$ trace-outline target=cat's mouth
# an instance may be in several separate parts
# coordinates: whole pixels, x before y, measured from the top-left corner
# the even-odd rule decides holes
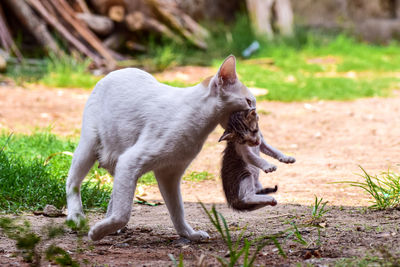
[[[257,141],[249,142],[248,145],[251,146],[257,146],[261,144],[260,140],[255,140]]]

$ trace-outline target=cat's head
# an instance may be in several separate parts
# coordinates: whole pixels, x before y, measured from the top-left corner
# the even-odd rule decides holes
[[[206,87],[208,87],[212,95],[218,98],[219,107],[221,111],[227,115],[233,112],[240,111],[248,110],[256,107],[256,99],[247,87],[240,82],[236,73],[236,61],[235,56],[231,55],[227,57],[220,67],[217,74],[214,76],[205,80],[202,84]]]
[[[254,108],[250,110],[232,113],[229,119],[228,125],[224,133],[218,141],[226,141],[233,142],[241,144],[245,144],[249,146],[258,146],[261,142],[261,137],[259,132],[258,123],[259,118]]]

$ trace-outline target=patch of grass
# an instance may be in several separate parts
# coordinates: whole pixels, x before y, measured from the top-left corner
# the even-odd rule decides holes
[[[337,183],[344,183],[356,187],[363,189],[366,193],[372,197],[372,204],[369,208],[380,210],[395,208],[400,208],[400,176],[390,171],[384,172],[380,175],[373,176],[367,173],[365,169],[360,166],[361,170],[363,171],[363,175],[360,175],[366,180],[362,182],[350,181],[343,181]]]
[[[193,83],[185,81],[178,80],[175,80],[171,81],[162,81],[162,83],[175,87],[188,87],[196,85],[196,83]]]
[[[357,42],[353,39],[344,35],[339,35],[335,37],[325,38],[319,35],[314,35],[309,32],[302,42],[293,44],[292,40],[278,40],[269,42],[263,41],[260,49],[251,60],[238,61],[237,69],[242,82],[249,87],[267,88],[269,91],[268,95],[257,97],[262,100],[296,101],[326,99],[331,100],[349,100],[361,97],[382,96],[388,96],[393,88],[397,88],[400,80],[394,72],[400,70],[399,61],[388,60],[397,51],[396,57],[400,49],[396,45],[386,46],[369,45]],[[220,62],[214,62],[215,66],[219,66]],[[373,75],[363,72],[370,71]]]
[[[270,90],[267,95],[259,97],[259,100],[297,101],[327,99],[325,100],[350,100],[362,97],[382,96],[384,97],[390,95],[391,90],[399,87],[400,78],[396,72],[400,72],[400,47],[395,43],[385,46],[363,43],[343,34],[331,34],[323,33],[301,28],[297,29],[293,38],[277,38],[271,41],[255,35],[250,26],[248,19],[245,15],[238,14],[235,25],[212,25],[209,43],[209,49],[205,52],[191,49],[187,47],[173,50],[176,65],[189,64],[219,66],[227,55],[232,54],[238,57],[237,70],[241,80],[246,86],[264,88]],[[241,58],[241,52],[255,40],[260,43],[260,49],[251,56],[250,60]],[[188,86],[187,82],[172,81],[168,84],[175,86]]]
[[[335,263],[335,267],[344,267],[359,266],[359,267],[376,266],[389,267],[400,266],[400,255],[390,252],[388,248],[384,246],[382,246],[362,257],[356,258],[355,256],[354,258],[342,259],[336,262]]]
[[[24,210],[32,210],[43,209],[46,204],[51,204],[61,209],[66,204],[65,183],[71,160],[71,156],[56,152],[65,151],[72,152],[77,144],[70,140],[63,140],[52,134],[48,133],[37,133],[30,136],[24,135],[15,135],[10,138],[5,134],[0,135],[0,144],[5,147],[0,151],[0,210],[4,212],[16,212]],[[107,206],[111,190],[111,186],[107,184],[102,184],[100,180],[96,179],[95,173],[93,169],[88,178],[84,182],[81,189],[83,204],[85,209],[97,207],[105,210]],[[57,155],[48,160],[48,156],[56,153]]]
[[[195,171],[193,172],[192,172],[183,177],[183,180],[187,181],[198,182],[206,180],[210,180],[215,178],[213,174],[206,172],[208,171],[199,172]]]
[[[11,135],[5,133],[0,134],[0,211],[8,213],[26,210],[39,210],[44,208],[46,204],[50,204],[60,208],[66,206],[66,200],[65,185],[72,158],[72,154],[77,145],[77,139],[64,139],[48,132],[43,132],[30,135],[16,134],[18,135]],[[109,175],[106,170],[98,168],[97,162],[83,182],[81,188],[82,203],[85,209],[99,209],[102,211],[106,211],[112,188],[112,179]],[[141,177],[137,183],[147,185],[157,184],[153,173],[149,172]]]
[[[43,77],[40,78],[38,82],[48,86],[55,87],[64,87],[81,88],[92,89],[101,77],[97,77],[91,74],[88,70],[88,68],[90,61],[86,60],[77,59],[73,57],[69,56],[58,57],[52,56],[47,60],[46,72]]]
[[[235,242],[234,241],[228,225],[225,219],[222,214],[217,211],[213,204],[211,211],[207,210],[203,203],[200,202],[200,204],[213,225],[220,235],[224,242],[228,246],[229,262],[224,258],[219,256],[215,256],[221,265],[222,266],[227,266],[232,267],[238,265],[240,260],[242,262],[240,266],[253,266],[257,256],[260,251],[266,246],[273,243],[277,246],[279,253],[283,253],[282,255],[286,255],[283,251],[279,243],[275,237],[270,237],[264,236],[250,240],[243,235],[245,235],[246,227],[243,228],[240,233]]]
[[[257,96],[258,100],[269,100],[290,102],[293,101],[318,100],[350,100],[362,97],[369,97],[380,96],[384,97],[389,96],[392,90],[398,87],[400,79],[394,76],[389,77],[355,78],[341,77],[340,75],[336,77],[315,77],[311,75],[300,72],[293,73],[276,71],[274,72],[257,65],[242,65],[239,61],[238,68],[238,72],[241,78],[240,79],[246,86],[251,87],[265,88],[268,89],[268,94],[261,96]]]
[[[0,228],[8,238],[15,241],[18,252],[23,257],[24,261],[29,262],[31,266],[40,266],[43,256],[45,255],[47,260],[57,263],[60,266],[70,266],[75,267],[80,266],[79,263],[72,258],[69,253],[54,243],[46,248],[43,247],[42,241],[48,241],[60,236],[64,235],[65,231],[63,226],[45,225],[41,230],[41,234],[37,234],[32,230],[28,221],[21,223],[14,219],[4,217],[0,219]]]
[[[312,208],[311,215],[313,220],[317,220],[322,218],[322,216],[328,212],[328,210],[324,208],[328,202],[329,201],[323,202],[322,203],[323,198],[318,199],[317,195],[316,197],[315,195],[315,202],[313,206],[312,204],[311,210]]]
[[[173,254],[168,254],[168,255],[172,262],[174,267],[184,267],[183,260],[183,254],[180,254],[179,257],[179,261],[176,260]]]
[[[148,185],[152,185],[157,184],[157,182],[156,180],[153,172],[149,172],[145,174],[139,179],[138,184]]]
[[[40,59],[32,61],[25,61],[19,64],[11,64],[7,69],[7,75],[15,80],[17,84],[21,85],[25,82],[32,83],[37,83],[52,87],[81,88],[90,89],[102,78],[95,76],[88,71],[90,61],[72,57],[67,55],[60,57],[54,55],[50,55],[44,59]]]

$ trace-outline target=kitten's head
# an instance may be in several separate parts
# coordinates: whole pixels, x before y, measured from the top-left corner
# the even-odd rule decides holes
[[[211,94],[217,97],[221,111],[227,114],[238,111],[242,111],[251,109],[256,107],[256,100],[248,88],[241,83],[238,78],[236,72],[236,58],[232,55],[227,57],[220,67],[217,74],[214,76],[205,80],[202,84],[210,90]]]
[[[229,142],[233,142],[241,144],[245,144],[249,146],[258,146],[261,142],[261,137],[259,132],[258,123],[259,118],[255,110],[256,109],[252,109],[247,111],[242,111],[236,112],[231,115],[229,119],[228,126],[223,134],[219,140],[220,141],[225,140]]]

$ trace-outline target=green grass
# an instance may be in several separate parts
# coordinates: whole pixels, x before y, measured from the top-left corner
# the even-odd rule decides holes
[[[278,40],[270,42],[260,40],[262,48],[249,60],[240,58],[240,54],[236,54],[238,58],[237,71],[242,82],[249,87],[268,88],[268,94],[258,97],[259,100],[294,101],[319,100],[351,100],[362,97],[384,96],[390,96],[392,89],[398,89],[400,81],[399,75],[400,69],[400,47],[396,44],[385,46],[372,45],[358,42],[351,38],[344,35],[333,37],[322,36],[306,32],[303,42],[299,44],[293,40]],[[212,66],[218,68],[225,56],[229,54],[236,49],[230,48],[233,50],[226,51],[212,60]],[[182,87],[194,84],[177,80],[166,82],[170,85]]]
[[[45,85],[50,87],[71,88],[79,88],[90,89],[102,78],[93,75],[87,70],[91,61],[72,57],[73,56],[66,56],[58,57],[51,55],[41,60],[36,60],[34,63],[26,61],[20,64],[11,64],[7,69],[6,75],[14,79],[17,84],[21,85],[24,83],[36,83]]]
[[[59,247],[53,240],[51,245],[47,246],[43,242],[48,242],[59,236],[65,235],[66,231],[63,226],[54,225],[54,222],[42,227],[39,234],[35,233],[31,228],[30,224],[27,220],[22,223],[17,219],[13,219],[6,217],[0,217],[0,228],[2,231],[9,239],[14,241],[18,253],[22,256],[24,261],[30,263],[30,266],[41,266],[43,255],[48,260],[57,264],[60,266],[69,266],[76,267],[80,266],[78,262],[72,258],[69,252]]]
[[[348,184],[351,186],[360,188],[364,190],[372,199],[372,204],[369,208],[380,210],[396,208],[400,208],[400,177],[398,174],[388,171],[384,172],[380,175],[371,175],[366,172],[361,166],[361,170],[362,168],[364,181],[360,182],[354,181],[343,181],[337,183],[343,183]]]
[[[46,204],[51,204],[59,208],[63,208],[66,204],[65,184],[72,158],[71,156],[77,145],[77,139],[64,139],[48,132],[29,135],[17,134],[18,135],[0,134],[0,212],[6,213],[43,209]],[[84,209],[100,209],[102,212],[106,210],[112,188],[112,179],[104,169],[98,169],[96,164],[89,173],[82,185],[81,192]],[[182,179],[196,182],[215,178],[212,174],[205,171],[201,172],[191,172],[186,174]],[[137,183],[140,185],[153,185],[157,183],[153,173],[149,172],[142,176]]]
[[[46,204],[51,204],[59,208],[65,207],[66,203],[65,184],[72,157],[71,154],[75,149],[77,145],[77,140],[73,139],[64,139],[48,132],[25,135],[19,134],[11,136],[5,133],[0,134],[0,212],[6,213],[43,209]],[[111,179],[107,172],[103,169],[98,169],[96,164],[89,173],[82,185],[81,192],[84,209],[98,209],[105,211],[107,207],[112,187]],[[151,172],[142,176],[139,180],[139,184],[149,185],[156,184],[155,175]],[[192,176],[203,178],[209,176],[203,172]]]
[[[281,38],[271,41],[258,37],[253,33],[245,16],[239,16],[235,25],[230,27],[222,25],[216,25],[212,26],[212,37],[209,42],[209,51],[204,52],[187,49],[172,49],[167,45],[169,55],[175,54],[175,64],[190,64],[211,65],[217,69],[225,57],[230,54],[234,54],[238,59],[237,70],[241,80],[246,86],[264,88],[268,89],[269,93],[257,99],[262,100],[293,101],[321,100],[351,100],[362,97],[390,96],[392,89],[398,89],[400,81],[399,75],[400,69],[400,46],[396,43],[385,46],[363,43],[343,34],[327,34],[304,29],[297,29],[294,38]],[[259,40],[261,47],[249,60],[241,58],[241,52],[254,40]],[[167,83],[176,86],[188,86],[193,84],[178,80]]]
[[[190,173],[189,173],[184,176],[183,179],[183,180],[187,181],[198,182],[206,180],[210,180],[215,178],[214,175],[206,171],[199,172],[195,171]]]
[[[322,216],[328,212],[328,210],[324,208],[328,202],[329,201],[323,202],[322,203],[323,198],[318,199],[317,195],[316,197],[315,195],[315,201],[314,205],[311,206],[311,216],[313,220],[317,220],[321,218],[322,218]]]
[[[386,246],[382,246],[372,250],[372,251],[361,257],[346,258],[336,261],[334,267],[349,267],[356,266],[361,267],[376,266],[389,267],[400,266],[400,256],[398,252],[394,253],[390,252]]]
[[[46,67],[47,67],[46,71],[43,77],[40,78],[38,82],[45,85],[52,87],[65,87],[92,89],[101,77],[97,77],[91,74],[88,70],[88,68],[90,61],[86,60],[81,60],[66,56],[59,58],[52,56],[49,60]]]
[[[0,137],[0,147],[4,147],[0,153],[0,210],[3,212],[16,212],[26,210],[30,210],[43,209],[46,204],[51,204],[59,208],[66,206],[65,183],[71,160],[71,156],[65,154],[59,153],[64,151],[73,152],[77,143],[72,140],[64,140],[50,133],[37,133],[30,136],[24,135],[14,135],[9,138],[9,135],[3,133]],[[84,208],[98,208],[105,210],[108,202],[111,189],[110,184],[104,184],[98,179],[99,173],[106,174],[104,170],[92,170],[88,177],[83,183],[81,192]]]
[[[211,32],[207,51],[199,50],[188,44],[176,44],[168,40],[152,37],[148,39],[148,51],[144,54],[136,54],[135,59],[130,62],[148,70],[159,71],[172,66],[181,65],[200,65],[218,67],[226,56],[233,54],[237,56],[238,60],[237,70],[241,80],[249,87],[268,88],[268,94],[257,98],[260,100],[296,101],[321,100],[350,100],[362,97],[390,96],[392,89],[398,89],[400,82],[400,47],[398,43],[392,43],[386,46],[363,43],[343,34],[322,33],[317,31],[300,28],[296,29],[295,34],[292,38],[277,38],[271,42],[257,35],[252,31],[247,15],[238,14],[234,24],[228,25],[215,23],[211,25],[205,25]],[[70,87],[93,88],[99,77],[95,77],[87,71],[89,62],[71,57],[60,57],[51,56],[34,67],[27,65],[15,65],[11,67],[8,74],[17,80],[38,82],[53,87]],[[255,40],[259,40],[261,48],[248,60],[241,57],[241,52]],[[177,80],[165,82],[169,85],[183,87],[192,85],[200,81],[186,81]]]
[[[266,246],[273,243],[278,247],[279,253],[283,252],[283,251],[280,245],[274,237],[272,238],[264,236],[250,240],[246,237],[245,238],[246,227],[243,228],[236,239],[235,241],[230,230],[227,222],[222,214],[216,210],[215,205],[213,205],[211,211],[207,210],[203,203],[199,203],[214,227],[220,235],[223,241],[227,247],[229,256],[226,258],[219,256],[215,255],[216,258],[222,266],[227,267],[239,266],[239,261],[242,262],[240,266],[248,267],[253,266],[259,252]]]

